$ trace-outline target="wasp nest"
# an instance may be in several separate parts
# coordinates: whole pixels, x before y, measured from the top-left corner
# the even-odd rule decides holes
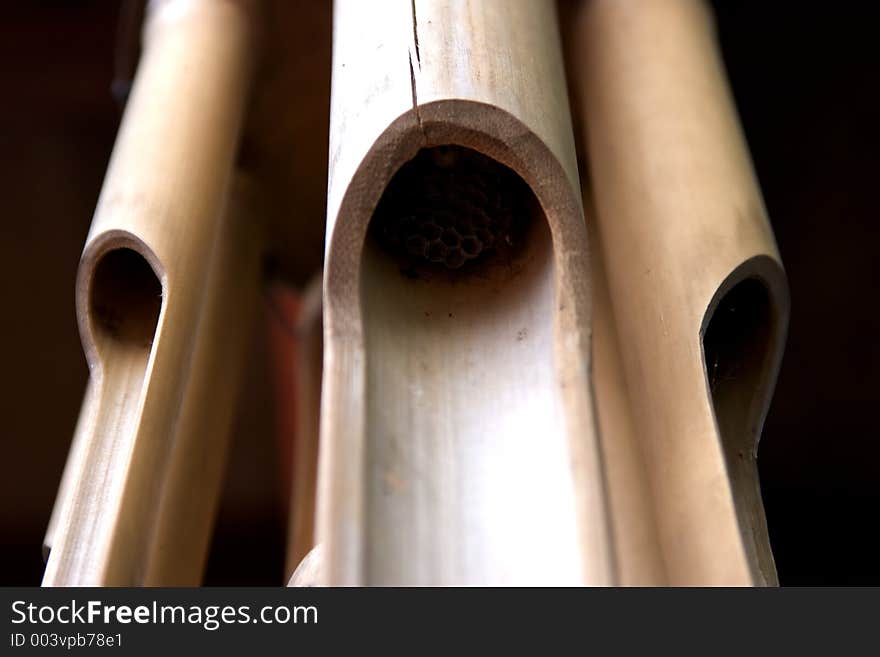
[[[455,146],[441,146],[423,149],[394,175],[378,205],[372,224],[378,238],[389,250],[415,263],[433,263],[453,270],[492,253],[510,249],[519,242],[527,219],[526,200],[528,190],[521,178],[508,168],[473,150]]]

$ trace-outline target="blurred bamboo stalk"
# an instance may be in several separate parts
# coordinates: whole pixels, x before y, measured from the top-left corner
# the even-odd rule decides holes
[[[81,261],[77,285],[77,309],[84,346],[92,377],[77,434],[73,458],[58,498],[56,520],[46,539],[51,549],[43,582],[47,585],[189,584],[198,582],[209,536],[244,343],[250,324],[251,299],[257,287],[260,240],[247,192],[229,191],[242,120],[254,65],[256,0],[193,1],[161,0],[152,2],[145,26],[144,50]]]
[[[634,494],[642,470],[649,485],[650,510],[642,508],[642,529],[655,526],[667,584],[740,585],[775,583],[775,572],[768,542],[755,463],[757,441],[773,389],[785,338],[789,303],[785,277],[716,46],[709,9],[699,0],[595,0],[581,3],[569,28],[570,67],[590,164],[589,178],[596,207],[597,230],[634,426],[643,462],[611,482],[611,489]],[[630,569],[632,583],[657,581],[657,568],[645,569],[637,549],[621,569]],[[650,551],[656,539],[651,536],[644,549]],[[608,445],[616,434],[602,436]]]
[[[290,502],[285,580],[289,579],[300,563],[315,546],[315,521],[320,408],[323,354],[322,326],[322,276],[318,275],[304,289],[296,323],[295,348],[293,413],[295,417],[292,457],[292,487],[290,491]]]

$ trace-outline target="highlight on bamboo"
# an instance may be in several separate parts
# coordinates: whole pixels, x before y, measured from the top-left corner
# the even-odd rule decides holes
[[[278,585],[771,585],[776,583],[756,466],[757,446],[786,338],[789,305],[786,280],[716,45],[709,8],[700,0],[428,0],[334,1],[324,37],[330,57],[324,88],[305,47],[288,33],[320,4],[277,0],[152,0],[145,7],[138,65],[78,273],[75,307],[91,376],[45,541],[45,585],[196,585],[202,580],[244,373],[263,305],[276,314],[270,340],[278,421],[293,443],[280,453],[289,475],[287,563]],[[326,159],[311,157],[307,142],[322,114],[329,125]],[[310,167],[326,174],[327,188],[304,189],[296,184]]]

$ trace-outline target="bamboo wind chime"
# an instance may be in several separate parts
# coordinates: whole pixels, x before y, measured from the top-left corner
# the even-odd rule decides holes
[[[757,442],[775,382],[787,328],[788,300],[785,277],[717,51],[710,14],[701,0],[588,0],[562,4],[563,22],[551,0],[335,0],[333,16],[327,216],[322,293],[313,287],[301,321],[297,392],[298,428],[288,566],[295,584],[360,585],[748,585],[776,583],[755,463]],[[231,410],[260,279],[259,255],[274,249],[259,183],[236,170],[235,155],[250,90],[260,84],[261,11],[273,3],[254,0],[164,0],[150,4],[141,61],[81,264],[77,295],[81,332],[92,375],[49,530],[45,584],[192,584],[201,579],[228,433]]]

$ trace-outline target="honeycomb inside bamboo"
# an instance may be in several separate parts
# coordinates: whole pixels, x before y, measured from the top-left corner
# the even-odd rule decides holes
[[[529,200],[534,197],[524,181],[509,168],[474,150],[458,146],[446,145],[422,149],[394,175],[378,204],[371,226],[374,236],[385,248],[411,266],[425,265],[452,270],[457,270],[486,261],[494,255],[509,253],[521,244],[531,215]]]

